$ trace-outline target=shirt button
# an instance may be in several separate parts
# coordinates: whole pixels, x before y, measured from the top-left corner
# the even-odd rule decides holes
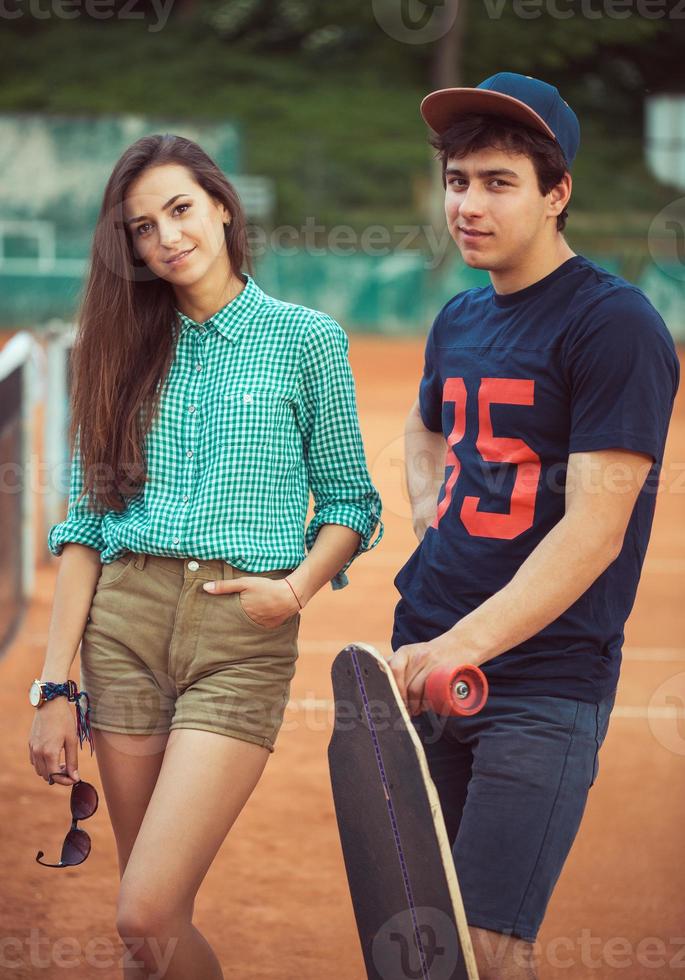
[[[251,404],[253,401],[253,397],[251,394],[247,393],[243,395],[243,400],[244,404]]]
[[[172,539],[174,544],[179,544],[179,539],[180,538],[176,537]]]
[[[202,369],[202,365],[201,363],[197,363],[196,366],[196,370],[199,371]]]
[[[199,563],[194,560],[192,560],[188,562],[188,569],[191,571],[197,571],[199,567]]]
[[[187,455],[188,458],[190,458],[193,456],[193,452],[192,450],[188,450],[186,455]]]
[[[195,412],[195,407],[194,405],[190,405],[188,410],[191,414]]]
[[[182,499],[183,499],[183,502],[188,502],[189,498],[189,496],[188,495],[184,495]]]

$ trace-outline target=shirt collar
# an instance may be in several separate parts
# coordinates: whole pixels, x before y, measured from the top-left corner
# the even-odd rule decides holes
[[[250,275],[242,274],[246,284],[241,293],[201,324],[176,309],[176,315],[180,324],[180,335],[185,334],[189,329],[204,326],[209,329],[213,327],[228,340],[235,342],[250,319],[257,311],[266,296]]]

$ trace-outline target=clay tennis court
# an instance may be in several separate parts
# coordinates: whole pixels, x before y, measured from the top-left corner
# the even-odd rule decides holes
[[[366,640],[387,652],[396,597],[391,580],[414,546],[407,499],[403,491],[402,435],[405,415],[415,396],[424,348],[421,340],[352,336],[350,356],[357,383],[360,418],[372,476],[383,497],[386,532],[380,546],[351,566],[349,588],[338,592],[324,588],[303,612],[299,663],[284,727],[262,780],[216,858],[196,900],[194,922],[217,951],[226,976],[240,980],[361,980],[364,974],[343,867],[329,785],[326,753],[332,718],[329,670],[333,655],[350,640]],[[581,830],[552,900],[538,943],[541,978],[640,980],[685,977],[685,867],[682,860],[685,792],[685,395],[681,387],[670,432],[652,536],[633,613],[627,625],[624,661],[616,706]],[[0,663],[0,709],[4,721],[0,778],[2,885],[0,896],[0,978],[120,980],[123,949],[114,925],[118,878],[115,844],[102,791],[99,811],[84,825],[92,839],[92,853],[85,864],[75,869],[47,869],[35,863],[37,849],[56,862],[69,822],[69,788],[49,785],[30,766],[27,743],[33,714],[26,695],[31,681],[41,672],[58,558],[38,566],[35,597],[19,634]],[[86,746],[79,756],[80,775],[101,790],[96,761]],[[36,534],[42,555],[45,528]],[[70,674],[78,681],[78,658]],[[159,846],[184,846],[182,839]]]

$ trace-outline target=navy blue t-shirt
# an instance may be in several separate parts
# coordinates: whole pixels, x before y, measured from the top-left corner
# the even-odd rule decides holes
[[[640,289],[577,254],[539,281],[517,292],[498,295],[491,285],[458,293],[439,313],[428,336],[418,404],[425,427],[444,434],[449,447],[436,521],[394,580],[401,597],[395,612],[392,648],[429,640],[446,631],[507,584],[535,547],[564,516],[567,459],[570,453],[619,448],[650,454],[654,462],[632,513],[620,554],[571,607],[539,633],[482,665],[494,693],[562,696],[596,703],[615,690],[620,668],[624,624],[632,608],[651,528],[665,440],[679,379],[679,365],[674,343],[661,317]]]

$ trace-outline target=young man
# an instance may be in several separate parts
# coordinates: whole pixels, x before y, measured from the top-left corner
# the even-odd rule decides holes
[[[572,251],[563,236],[572,184],[570,169],[579,144],[579,121],[553,85],[505,71],[471,89],[446,89],[426,96],[421,109],[443,163],[447,225],[467,265],[490,273],[491,285],[459,293],[439,312],[427,340],[423,378],[406,426],[407,473],[418,547],[394,580],[401,596],[395,612],[391,666],[424,744],[443,809],[482,980],[536,977],[533,947],[549,899],[579,827],[615,697],[625,622],[632,607],[653,518],[660,465],[680,371],[673,341],[659,314],[639,289]],[[442,664],[478,664],[489,678],[490,698],[479,715],[440,720],[422,701],[424,680],[432,667]],[[426,458],[435,458],[439,481],[425,486]]]

